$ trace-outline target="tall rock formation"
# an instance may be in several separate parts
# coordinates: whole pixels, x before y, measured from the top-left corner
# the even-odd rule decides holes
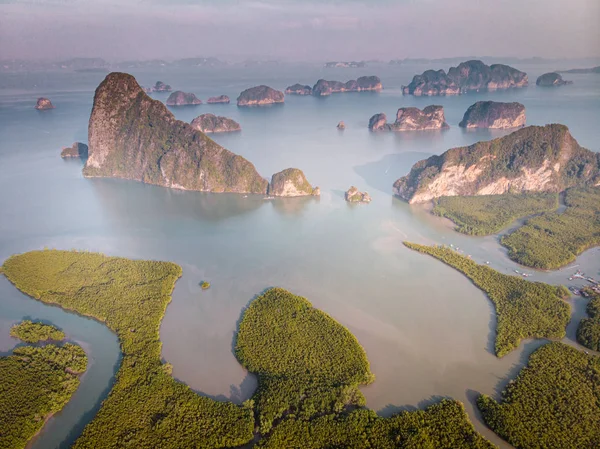
[[[600,153],[595,153],[578,145],[566,126],[557,124],[542,126],[528,126],[501,138],[476,143],[470,146],[451,149],[439,156],[434,156],[416,163],[408,174],[395,182],[393,188],[395,194],[412,203],[426,202],[442,196],[483,195],[530,192],[560,192],[575,186],[600,186]]]
[[[269,195],[276,196],[292,197],[303,196],[320,196],[320,189],[317,187],[313,188],[306,178],[304,174],[301,170],[293,168],[289,168],[273,175],[269,188]]]
[[[150,98],[141,88],[133,76],[125,73],[110,73],[96,89],[89,125],[89,156],[83,171],[85,177],[110,177],[128,179],[177,189],[217,192],[266,193],[268,182],[259,175],[252,163],[220,146],[205,135],[184,122],[177,120],[162,102]]]

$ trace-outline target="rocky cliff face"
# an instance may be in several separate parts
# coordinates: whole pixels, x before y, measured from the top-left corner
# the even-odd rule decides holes
[[[387,117],[385,113],[379,113],[372,116],[369,121],[368,127],[370,131],[377,131],[384,130],[388,129],[387,121]]]
[[[393,187],[395,194],[412,203],[426,202],[441,196],[476,195],[549,191],[558,192],[574,186],[600,186],[600,155],[584,148],[580,147],[565,125],[554,124],[543,126],[530,126],[514,132],[504,137],[464,147],[451,149],[439,156],[433,156],[414,165],[408,175],[396,181]]]
[[[310,86],[297,83],[291,86],[288,86],[285,91],[285,94],[300,95],[311,95],[312,93],[312,89]]]
[[[493,90],[527,86],[528,82],[527,74],[511,67],[501,64],[486,65],[480,60],[470,60],[450,68],[447,74],[442,70],[435,71],[429,70],[420,75],[416,75],[408,86],[402,86],[403,94],[422,95],[452,95],[480,89]]]
[[[542,75],[537,78],[536,83],[537,86],[548,87],[558,86],[572,84],[572,81],[563,80],[562,76],[558,73],[554,72],[550,72]]]
[[[40,110],[45,110],[54,109],[55,107],[48,98],[40,97],[39,99],[38,97],[36,104],[35,109]]]
[[[85,144],[79,142],[75,142],[71,147],[64,147],[61,152],[61,158],[80,158],[84,159],[88,157],[88,146]]]
[[[192,120],[191,125],[193,128],[205,133],[230,132],[241,131],[241,126],[235,121],[229,118],[215,115],[210,113],[206,113],[199,116]]]
[[[221,95],[217,97],[210,97],[207,101],[208,104],[226,104],[230,103],[230,98],[226,95]]]
[[[444,110],[442,106],[435,105],[431,105],[421,110],[415,107],[400,108],[397,112],[395,123],[390,126],[393,131],[434,130],[447,128],[449,127],[445,120]]]
[[[349,190],[345,192],[345,197],[346,201],[353,203],[367,203],[371,202],[371,196],[366,192],[360,192],[357,187],[351,186]]]
[[[421,110],[417,108],[413,107],[402,108],[398,109],[395,122],[391,124],[387,124],[386,116],[383,112],[372,116],[369,122],[369,129],[373,131],[379,130],[408,131],[435,130],[449,127],[445,120],[444,111],[442,106],[432,105]]]
[[[516,102],[506,103],[490,101],[480,101],[470,106],[465,113],[462,120],[459,124],[460,127],[469,128],[481,128],[500,129],[515,128],[524,126],[526,122],[525,107],[521,104]]]
[[[205,135],[184,122],[177,120],[162,102],[150,98],[140,87],[133,76],[123,73],[110,73],[96,90],[89,125],[89,156],[83,171],[85,177],[112,177],[129,179],[162,186],[181,189],[213,192],[266,193],[268,183],[256,171],[255,167],[249,161],[221,147]]]
[[[169,106],[178,106],[197,105],[202,104],[202,101],[196,97],[194,93],[187,93],[180,91],[174,91],[168,98],[166,104]]]
[[[313,86],[312,91],[313,95],[320,96],[327,96],[333,93],[351,92],[370,91],[377,91],[382,90],[383,87],[380,79],[376,76],[364,76],[354,80],[350,80],[345,83],[338,81],[329,81],[322,79],[318,80],[316,84]]]
[[[313,188],[306,178],[304,174],[301,170],[293,168],[289,168],[273,175],[269,188],[269,195],[276,196],[292,197],[303,196],[316,196],[320,195],[320,191],[318,187]]]
[[[264,85],[261,85],[244,90],[237,99],[237,106],[261,106],[284,102],[284,93],[276,90]]]

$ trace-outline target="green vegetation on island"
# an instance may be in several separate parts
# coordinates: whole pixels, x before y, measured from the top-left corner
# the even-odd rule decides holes
[[[87,366],[87,357],[82,348],[73,344],[67,343],[62,346],[46,345],[42,347],[24,346],[15,348],[10,356],[0,357],[0,449],[18,449],[26,447],[27,442],[41,430],[47,419],[66,405],[79,385],[78,375],[84,372]]]
[[[502,238],[501,244],[509,250],[508,256],[513,260],[523,265],[540,269],[555,269],[574,261],[579,254],[589,248],[600,244],[600,187],[568,189],[565,196],[566,211],[562,212],[547,213],[530,219],[521,227],[514,232]]]
[[[570,306],[562,299],[571,296],[567,288],[563,286],[558,287],[538,282],[531,282],[519,277],[502,274],[487,266],[481,265],[449,248],[445,247],[426,246],[412,243],[403,242],[409,248],[430,255],[463,273],[479,288],[484,291],[495,305],[497,321],[495,352],[498,357],[502,357],[518,347],[522,339],[533,338],[561,338],[565,336],[567,325],[570,319]]]
[[[130,260],[91,253],[45,250],[11,256],[2,267],[4,274],[22,291],[40,300],[102,321],[119,336],[123,357],[113,388],[100,409],[75,443],[73,448],[118,447],[154,448],[162,447],[225,448],[249,443],[254,437],[258,447],[269,448],[442,448],[494,448],[492,444],[476,433],[460,401],[445,400],[422,411],[400,413],[390,418],[381,418],[363,407],[365,400],[357,386],[373,381],[366,354],[356,339],[348,330],[326,314],[317,310],[306,300],[282,289],[270,289],[253,301],[244,313],[234,350],[241,363],[259,376],[259,387],[252,399],[239,406],[202,397],[171,377],[171,366],[160,362],[159,326],[176,279],[181,275],[181,268],[173,263]],[[256,415],[259,434],[253,435]]]
[[[97,414],[87,425],[73,447],[77,449],[102,447],[113,448],[126,446],[140,448],[173,447],[218,448],[239,446],[252,440],[254,422],[252,411],[227,402],[220,402],[198,395],[187,386],[174,380],[161,362],[161,343],[159,337],[159,326],[175,283],[181,274],[181,267],[171,263],[150,261],[135,261],[93,253],[46,250],[12,256],[3,264],[3,272],[12,283],[23,292],[46,303],[57,305],[103,322],[119,336],[123,357],[113,387]]]
[[[260,441],[257,447],[263,449],[328,449],[332,448],[355,449],[371,448],[376,449],[491,449],[496,447],[476,432],[470,422],[462,404],[451,400],[443,400],[425,409],[411,412],[403,411],[389,418],[378,417],[375,412],[364,409],[357,410],[347,414],[331,414],[319,417],[309,422],[293,418],[287,418],[265,439]]]
[[[10,335],[23,341],[30,343],[37,343],[37,342],[50,340],[55,341],[61,341],[65,338],[65,334],[54,326],[45,324],[38,322],[34,322],[27,320],[25,320],[13,326],[10,331]]]
[[[581,320],[577,330],[577,341],[584,346],[595,351],[600,351],[600,293],[597,293],[590,289],[584,289],[584,293],[590,297],[590,300],[587,306],[587,311],[588,317]]]
[[[283,289],[272,288],[254,300],[247,309],[240,324],[235,347],[236,356],[243,366],[259,376],[259,388],[253,399],[258,411],[260,430],[263,434],[269,432],[274,420],[290,413],[305,419],[323,412],[341,411],[348,405],[365,405],[365,399],[358,389],[358,385],[371,383],[374,379],[365,353],[355,337],[345,328],[326,314],[312,307],[310,302]]]
[[[516,220],[524,217],[554,210],[558,208],[558,197],[556,193],[544,192],[540,193],[512,194],[471,196],[448,196],[435,199],[433,211],[435,215],[446,217],[455,223],[457,231],[466,234],[480,236],[494,234],[500,231]]]
[[[487,425],[496,433],[515,447],[521,449],[543,449],[547,448],[564,449],[595,448],[600,447],[600,358],[587,355],[571,347],[559,342],[552,342],[538,349],[530,356],[528,364],[503,392],[501,404],[485,394],[479,397],[478,404]]]

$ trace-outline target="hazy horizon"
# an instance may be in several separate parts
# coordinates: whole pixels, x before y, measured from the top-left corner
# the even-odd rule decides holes
[[[263,58],[312,62],[328,60],[384,60],[410,58],[449,58],[464,55],[524,58],[532,57],[581,59],[600,57],[600,31],[596,25],[600,13],[600,2],[593,0],[573,0],[566,9],[564,2],[535,0],[525,3],[515,0],[504,1],[500,10],[492,0],[471,1],[413,0],[346,1],[302,2],[298,0],[264,0],[252,1],[230,0],[124,0],[0,0],[0,59],[62,60],[77,57],[97,57],[112,61],[160,59],[171,60],[190,57],[216,57],[224,59]]]

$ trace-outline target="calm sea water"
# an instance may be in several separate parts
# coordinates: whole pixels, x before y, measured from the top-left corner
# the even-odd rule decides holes
[[[600,75],[568,75],[575,85],[554,89],[530,88],[503,92],[477,93],[454,97],[422,98],[402,96],[400,86],[428,67],[416,65],[392,68],[384,66],[356,70],[307,67],[230,68],[192,71],[132,72],[143,86],[160,80],[205,99],[209,96],[227,94],[234,100],[242,89],[262,83],[280,89],[297,82],[312,84],[319,78],[347,80],[365,74],[379,74],[386,89],[380,93],[351,93],[322,98],[286,96],[286,105],[238,110],[235,104],[172,108],[177,118],[188,121],[207,111],[239,120],[243,132],[212,137],[219,143],[251,160],[265,178],[286,167],[302,168],[310,182],[321,187],[322,197],[265,200],[260,196],[183,192],[119,180],[83,179],[80,161],[61,160],[59,150],[75,141],[87,142],[87,126],[95,89],[104,74],[0,74],[0,261],[12,254],[45,247],[65,249],[78,248],[129,257],[170,260],[184,267],[161,327],[164,359],[174,365],[173,375],[203,395],[239,403],[252,395],[257,382],[238,363],[231,351],[236,325],[245,306],[266,287],[279,286],[306,297],[349,328],[365,348],[377,381],[363,390],[369,406],[385,417],[398,410],[419,408],[446,396],[463,401],[479,432],[507,448],[479,419],[473,403],[479,393],[497,395],[510,378],[514,377],[541,341],[526,342],[516,351],[500,360],[493,355],[495,316],[491,302],[461,274],[437,261],[404,249],[402,241],[452,244],[504,273],[521,268],[508,260],[496,237],[475,238],[456,234],[448,222],[430,215],[424,208],[408,205],[390,195],[393,181],[407,173],[414,162],[447,149],[498,136],[506,132],[464,131],[457,126],[468,106],[478,100],[519,101],[526,105],[528,124],[566,123],[579,143],[597,152],[600,147]],[[63,328],[70,339],[83,345],[90,357],[90,367],[70,404],[50,421],[32,447],[51,448],[74,441],[109,389],[120,356],[117,338],[100,324],[24,297],[2,277],[0,281],[0,351],[8,352],[18,342],[7,335],[11,325],[24,317],[47,320]],[[443,104],[450,129],[442,132],[371,133],[366,129],[369,117],[384,111],[392,122],[398,107]],[[600,249],[591,249],[574,263],[593,276],[600,272]],[[351,184],[370,193],[374,201],[368,205],[348,205],[342,195]],[[531,279],[560,284],[575,270],[565,269],[550,273],[535,272]],[[578,319],[584,314],[585,302],[576,298],[567,342],[572,342]],[[33,110],[37,96],[49,96],[57,109],[43,112]],[[533,85],[538,75],[557,67],[525,66]],[[197,283],[208,279],[212,288],[202,292]],[[348,128],[341,133],[335,126],[342,119]],[[168,94],[155,94],[155,98],[165,101]]]

